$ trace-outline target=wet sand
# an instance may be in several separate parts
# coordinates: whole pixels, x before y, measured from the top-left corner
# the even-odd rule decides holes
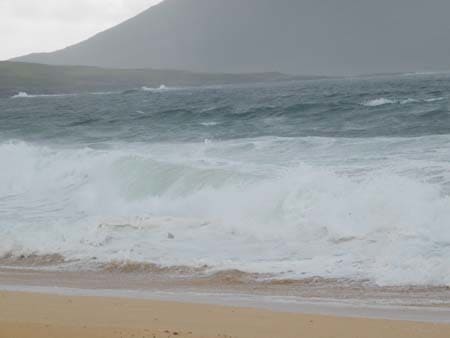
[[[17,292],[0,292],[0,338],[61,338],[139,337],[190,337],[195,338],[230,337],[287,338],[294,337],[323,338],[328,337],[345,338],[362,337],[385,338],[416,337],[427,338],[450,337],[450,324],[441,324],[354,318],[345,318],[277,312],[256,309],[145,300],[99,297],[63,296]]]
[[[0,258],[0,290],[11,291],[42,291],[54,293],[54,288],[67,289],[62,293],[67,294],[68,289],[79,290],[78,295],[92,295],[119,296],[155,299],[155,295],[163,294],[162,300],[174,301],[203,302],[221,305],[246,305],[259,307],[263,299],[273,311],[271,304],[277,301],[291,305],[280,309],[302,312],[302,309],[295,308],[294,303],[336,303],[344,305],[395,307],[410,307],[446,309],[450,313],[450,287],[414,286],[381,287],[362,281],[313,278],[298,280],[279,280],[267,278],[263,275],[251,274],[233,270],[210,274],[197,271],[191,271],[183,267],[175,269],[164,269],[148,265],[141,266],[111,267],[107,269],[84,270],[78,269],[61,270],[57,267],[49,266],[3,266]],[[416,320],[415,316],[398,318],[396,315],[395,319]],[[386,318],[393,318],[390,313]],[[77,291],[69,293],[77,294]]]

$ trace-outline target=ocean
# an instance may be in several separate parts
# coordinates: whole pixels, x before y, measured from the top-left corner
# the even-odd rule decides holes
[[[23,93],[0,100],[0,257],[10,265],[23,266],[23,261],[45,262],[46,269],[98,269],[113,265],[149,264],[163,268],[183,267],[204,273],[235,270],[279,280],[299,280],[314,278],[367,281],[377,286],[450,286],[450,74],[403,74],[398,75],[195,88],[153,88],[125,89],[121,92],[48,95],[30,95]]]

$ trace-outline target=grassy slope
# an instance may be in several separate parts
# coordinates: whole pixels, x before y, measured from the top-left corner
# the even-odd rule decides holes
[[[163,84],[169,86],[191,86],[269,81],[288,80],[290,76],[278,73],[242,74],[218,74],[196,73],[172,70],[134,69],[136,70],[113,69],[79,66],[53,66],[29,63],[11,62],[0,62],[0,95],[5,96],[14,94],[21,91],[31,94],[67,93],[80,92],[118,90],[136,88],[143,86],[157,87]]]

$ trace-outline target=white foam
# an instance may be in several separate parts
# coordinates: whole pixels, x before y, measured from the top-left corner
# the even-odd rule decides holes
[[[170,90],[174,90],[176,88],[170,88],[162,84],[157,88],[147,87],[145,86],[141,87],[141,90],[145,91],[154,92],[162,92]]]
[[[88,93],[86,94],[95,95],[101,96],[104,95],[108,95],[119,94],[122,92],[114,91],[105,91],[103,92],[96,92]]]
[[[12,98],[22,98],[31,97],[25,92],[19,92],[19,93],[11,97]]]
[[[405,104],[417,103],[421,102],[421,100],[410,98],[406,99],[400,100],[400,104],[404,105]]]
[[[442,101],[446,99],[443,97],[438,97],[436,98],[431,98],[423,100],[426,102],[433,102]]]
[[[78,94],[33,94],[29,94],[25,92],[19,92],[19,93],[11,97],[11,98],[15,99],[22,98],[30,98],[49,97],[60,97],[71,96],[75,96]]]
[[[381,98],[377,98],[363,103],[364,106],[371,107],[375,107],[390,104],[394,104],[398,101],[390,100],[392,99]]]
[[[414,72],[404,73],[403,76],[424,76],[441,75],[445,75],[449,74],[449,71],[444,71],[444,70],[442,71],[430,71]]]
[[[404,105],[416,103],[426,102],[428,103],[441,101],[446,99],[443,97],[438,97],[436,98],[421,99],[413,98],[399,99],[393,100],[395,99],[380,98],[374,99],[363,103],[364,106],[371,107],[376,107],[385,105],[398,104]]]
[[[212,126],[216,126],[220,124],[221,123],[217,122],[212,121],[210,122],[205,122],[199,123],[203,126],[207,127]]]
[[[131,260],[158,263],[165,265],[208,265],[218,269],[240,269],[251,272],[268,272],[296,278],[319,276],[370,279],[381,285],[409,284],[450,285],[450,230],[450,200],[446,188],[450,180],[448,157],[450,138],[445,136],[416,139],[381,139],[273,138],[238,140],[214,143],[126,145],[107,150],[83,149],[60,149],[19,142],[0,143],[0,253],[59,253],[69,258],[88,260],[95,256],[98,261]],[[370,150],[375,146],[384,162],[373,161]]]

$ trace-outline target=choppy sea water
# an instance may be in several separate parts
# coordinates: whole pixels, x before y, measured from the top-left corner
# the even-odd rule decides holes
[[[183,266],[217,271],[234,269],[281,278],[302,279],[313,277],[367,280],[382,286],[397,285],[450,286],[450,76],[435,74],[278,83],[202,88],[145,88],[120,92],[76,95],[31,96],[21,93],[12,98],[0,98],[0,256],[8,259],[28,257],[57,257],[83,265],[145,263],[166,267]]]

